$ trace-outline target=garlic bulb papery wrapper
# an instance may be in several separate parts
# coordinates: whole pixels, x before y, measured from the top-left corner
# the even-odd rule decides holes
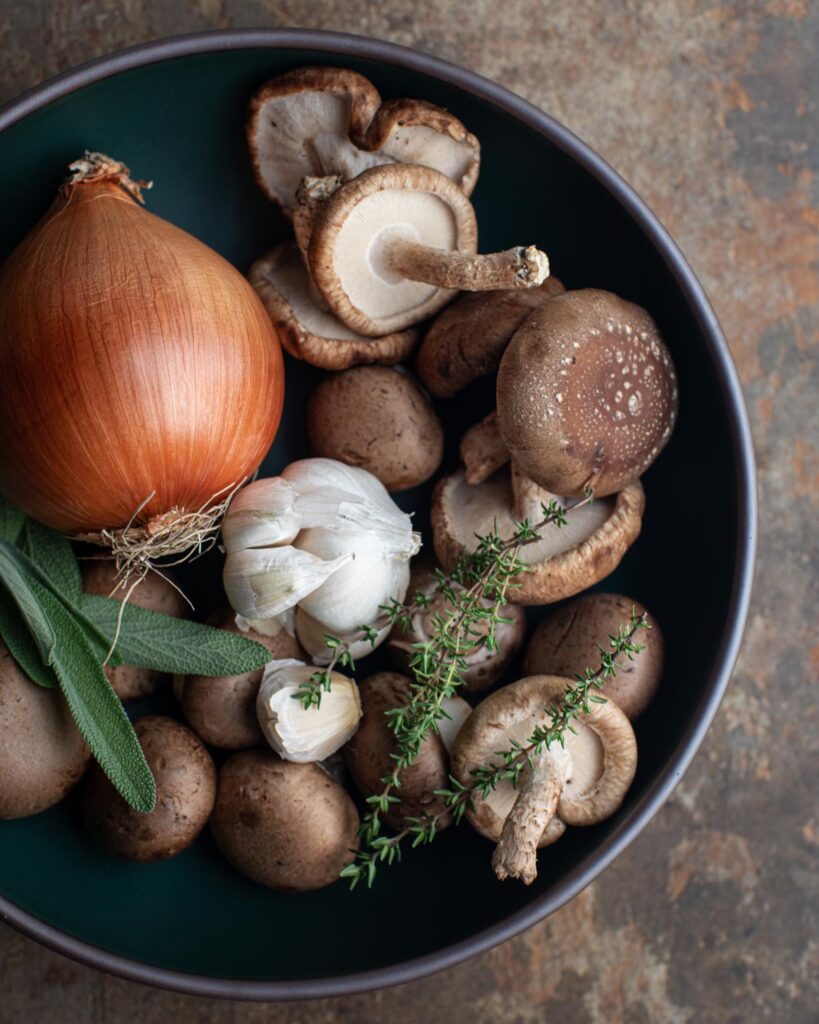
[[[269,662],[263,676],[257,699],[257,715],[262,732],[270,745],[283,759],[298,762],[323,761],[343,746],[357,730],[362,713],[358,689],[354,681],[339,672],[330,673],[330,690],[323,693],[320,706],[307,708],[296,698],[301,685],[310,681],[316,669],[299,661],[287,659]]]
[[[0,493],[34,518],[69,534],[119,533],[139,511],[126,540],[161,541],[164,555],[194,545],[202,524],[195,514],[223,500],[257,469],[272,442],[282,410],[284,371],[275,329],[251,286],[233,266],[201,241],[145,209],[126,167],[100,154],[85,154],[50,209],[5,262],[0,273]]]
[[[248,619],[237,613],[235,617],[236,626],[244,633],[256,632],[273,638],[283,631],[295,638],[295,610],[291,608],[278,615],[266,619],[258,620]]]
[[[373,622],[391,599],[402,601],[409,583],[409,560],[420,548],[420,537],[412,531],[410,517],[399,509],[378,479],[369,472],[328,459],[315,458],[292,463],[277,479],[256,481],[237,494],[224,520],[223,537],[227,553],[224,571],[225,590],[234,609],[247,620],[262,620],[297,605],[317,623],[313,632],[344,634]]]

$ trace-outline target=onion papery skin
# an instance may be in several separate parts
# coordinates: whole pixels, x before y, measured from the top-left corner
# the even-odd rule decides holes
[[[284,393],[283,361],[276,332],[252,287],[225,259],[188,233],[145,210],[114,180],[67,183],[48,212],[0,269],[0,492],[32,517],[69,534],[92,534],[125,526],[152,491],[154,495],[135,522],[143,525],[162,514],[199,510],[254,473],[272,443],[281,415]]]

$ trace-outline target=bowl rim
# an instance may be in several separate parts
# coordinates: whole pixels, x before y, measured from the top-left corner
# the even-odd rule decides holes
[[[330,58],[359,57],[409,69],[454,86],[517,119],[547,139],[589,172],[622,206],[658,252],[683,295],[707,343],[727,412],[735,461],[738,521],[736,566],[724,633],[701,699],[691,723],[665,765],[627,818],[607,837],[591,861],[570,871],[555,889],[532,900],[527,906],[467,939],[417,958],[376,969],[324,978],[264,981],[196,975],[141,962],[106,950],[62,932],[0,895],[0,919],[51,949],[84,964],[130,980],[193,995],[263,1001],[305,999],[347,995],[414,981],[462,962],[514,937],[564,905],[599,875],[631,843],[666,802],[697,753],[728,685],[739,651],[750,602],[757,537],[757,489],[752,437],[738,375],[721,328],[698,279],[659,219],[629,185],[585,143],[556,120],[506,88],[474,72],[434,56],[393,43],[353,34],[294,28],[275,29],[228,29],[176,36],[143,43],[88,61],[43,82],[0,107],[0,132],[59,98],[118,73],[179,57],[238,49],[307,49],[325,52]]]

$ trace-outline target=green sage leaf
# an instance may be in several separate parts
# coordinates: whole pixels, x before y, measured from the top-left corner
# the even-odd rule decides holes
[[[13,544],[17,543],[24,526],[26,518],[23,512],[0,496],[0,540]]]
[[[49,620],[56,638],[52,658],[52,666],[79,730],[102,769],[125,801],[138,812],[150,813],[156,805],[156,787],[151,771],[130,721],[109,683],[84,631],[55,595],[36,581],[31,581],[31,587]]]
[[[19,609],[9,593],[4,587],[0,586],[0,634],[10,653],[21,669],[34,683],[46,688],[53,688],[58,684],[53,670],[43,662],[36,643]]]
[[[41,569],[47,578],[52,589],[56,591],[62,599],[70,604],[78,603],[82,593],[82,582],[79,567],[71,543],[66,536],[30,519],[26,521],[24,535],[24,550],[33,563]]]
[[[123,609],[122,626],[116,649],[124,663],[167,673],[213,676],[237,675],[260,669],[272,657],[266,647],[245,637],[188,620],[175,618],[129,604]],[[82,613],[111,641],[114,636],[122,603],[106,597],[84,594],[81,604]]]
[[[0,541],[0,579],[22,615],[31,633],[42,660],[45,664],[50,664],[56,642],[56,635],[51,622],[44,612],[37,594],[33,588],[36,581],[32,580],[18,556],[22,556],[21,552],[5,541]]]

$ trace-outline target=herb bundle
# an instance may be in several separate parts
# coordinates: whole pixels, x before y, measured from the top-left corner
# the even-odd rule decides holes
[[[38,686],[61,689],[84,741],[122,797],[137,810],[148,814],[155,806],[157,788],[127,714],[106,677],[102,664],[131,664],[166,673],[222,676],[247,672],[263,667],[268,658],[266,647],[227,632],[83,592],[80,569],[70,541],[65,536],[25,517],[21,511],[0,499],[0,637],[24,673]]]

